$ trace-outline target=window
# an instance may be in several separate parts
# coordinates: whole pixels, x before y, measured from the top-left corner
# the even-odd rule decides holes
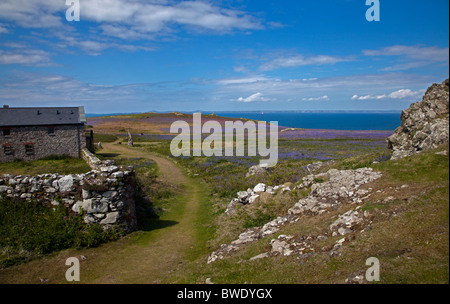
[[[48,127],[48,134],[51,135],[55,135],[55,128],[53,127]]]
[[[34,144],[25,144],[25,152],[27,155],[31,155],[34,154]]]
[[[5,155],[9,155],[13,154],[13,149],[12,145],[8,144],[7,144],[3,146],[4,153]]]
[[[11,134],[11,130],[9,128],[5,128],[4,130],[3,128],[3,136],[10,136]]]

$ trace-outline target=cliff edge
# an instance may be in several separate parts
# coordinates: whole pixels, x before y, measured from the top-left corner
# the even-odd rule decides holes
[[[420,151],[432,149],[442,144],[449,142],[449,78],[441,84],[434,84],[428,88],[422,100],[412,104],[409,108],[402,111],[401,118],[401,126],[396,129],[394,134],[387,139],[387,144],[388,148],[393,150],[392,159],[397,159],[412,155]]]

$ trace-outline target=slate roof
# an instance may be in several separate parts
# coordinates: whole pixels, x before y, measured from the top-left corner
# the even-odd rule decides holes
[[[0,107],[0,127],[11,126],[26,126],[49,125],[84,124],[86,121],[84,107],[80,105],[80,107],[13,107]]]

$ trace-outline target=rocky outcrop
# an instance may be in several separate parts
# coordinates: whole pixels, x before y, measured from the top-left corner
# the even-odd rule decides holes
[[[287,183],[283,185],[278,185],[273,187],[271,186],[267,186],[263,183],[259,183],[252,189],[250,188],[245,191],[240,191],[236,193],[237,197],[232,199],[227,208],[225,212],[228,215],[232,215],[236,213],[237,209],[241,206],[248,205],[246,204],[251,204],[260,197],[261,193],[275,194],[277,190],[281,189],[282,192],[287,191],[291,191],[289,184],[291,183]]]
[[[314,175],[310,175],[304,178],[300,188],[311,186],[311,192],[309,196],[301,200],[297,203],[289,210],[289,214],[295,215],[306,214],[311,214],[313,215],[320,214],[332,208],[336,208],[341,202],[361,203],[363,198],[369,193],[369,190],[358,189],[363,185],[373,181],[381,177],[381,173],[373,171],[373,168],[362,168],[355,170],[342,170],[332,169],[325,173]],[[328,179],[324,182],[316,182],[326,179]]]
[[[339,254],[339,249],[347,242],[351,240],[356,233],[362,233],[370,228],[371,220],[372,216],[368,211],[362,212],[360,205],[339,216],[337,220],[331,224],[328,231],[323,231],[322,234],[315,235],[311,234],[307,235],[280,235],[269,242],[269,250],[249,259],[252,260],[276,256],[297,256],[301,263],[308,258],[319,253],[326,253],[332,256]],[[345,236],[335,241],[334,245],[328,246],[322,246],[321,243],[329,238],[330,233],[332,237],[337,236]]]
[[[392,159],[397,159],[412,155],[418,152],[435,148],[440,145],[449,142],[449,78],[441,84],[433,84],[426,92],[422,101],[412,104],[409,109],[403,110],[401,116],[401,126],[395,130],[395,133],[387,139],[387,147],[393,150]]]
[[[225,212],[228,215],[234,215],[239,207],[249,204],[253,203],[260,195],[263,192],[270,194],[275,194],[279,191],[283,192],[288,191],[293,191],[292,185],[293,184],[289,182],[282,185],[271,186],[267,186],[263,183],[260,183],[253,188],[254,189],[249,188],[245,191],[241,191],[237,193],[237,197],[232,199],[227,208]],[[309,173],[316,171],[325,166],[333,164],[335,162],[332,160],[325,162],[318,161],[307,165],[301,168],[310,175],[306,178],[314,179],[314,175]],[[266,172],[270,172],[270,169],[264,164],[260,165],[252,166],[247,174],[247,177],[252,175],[265,173]],[[312,180],[308,182],[311,185],[313,181]]]
[[[211,263],[221,259],[241,249],[247,244],[251,243],[278,232],[284,226],[288,224],[297,222],[303,216],[314,216],[337,208],[343,204],[357,204],[361,203],[371,195],[370,190],[360,189],[360,187],[381,177],[381,173],[373,171],[373,168],[362,168],[355,170],[342,170],[332,169],[325,173],[314,175],[309,175],[303,178],[301,184],[296,189],[311,188],[311,192],[307,197],[300,200],[289,210],[287,215],[281,216],[267,223],[263,226],[249,229],[240,234],[238,238],[229,244],[224,244],[209,256],[207,263]],[[277,239],[271,243],[272,247],[272,251],[268,253],[263,253],[252,259],[270,256],[278,254],[289,255],[301,252],[311,252],[311,248],[307,249],[307,243],[311,243],[312,240],[319,239],[324,236],[310,236],[301,241],[292,237]],[[342,235],[349,233],[360,226],[363,221],[363,215],[358,208],[341,216],[330,227],[331,232]],[[342,238],[335,246],[332,250],[337,250],[346,239]],[[260,184],[258,188],[263,189]]]

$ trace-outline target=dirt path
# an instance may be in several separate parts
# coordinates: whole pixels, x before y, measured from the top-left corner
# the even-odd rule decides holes
[[[134,149],[130,149],[126,144],[120,145],[116,144],[116,143],[103,143],[102,145],[104,148],[102,153],[118,153],[122,157],[132,158],[137,157],[146,158],[155,161],[158,166],[159,172],[159,178],[170,183],[177,184],[183,184],[187,183],[187,179],[181,170],[172,162],[166,158],[147,153],[145,151]]]
[[[45,258],[22,265],[0,270],[0,282],[11,283],[39,283],[41,278],[48,279],[47,283],[68,283],[65,279],[65,273],[69,266],[64,265],[67,257],[87,257],[80,261],[80,283],[171,283],[177,277],[177,273],[182,273],[187,261],[186,256],[190,250],[196,247],[196,235],[194,226],[198,216],[197,212],[205,189],[196,181],[188,177],[171,161],[163,157],[152,155],[138,149],[129,149],[126,145],[104,144],[102,152],[119,154],[120,157],[132,158],[137,157],[151,159],[157,163],[159,170],[159,178],[167,182],[182,186],[184,192],[175,198],[176,206],[173,211],[161,217],[159,228],[149,231],[140,231],[118,241],[105,244],[97,248],[80,250],[70,249]]]

